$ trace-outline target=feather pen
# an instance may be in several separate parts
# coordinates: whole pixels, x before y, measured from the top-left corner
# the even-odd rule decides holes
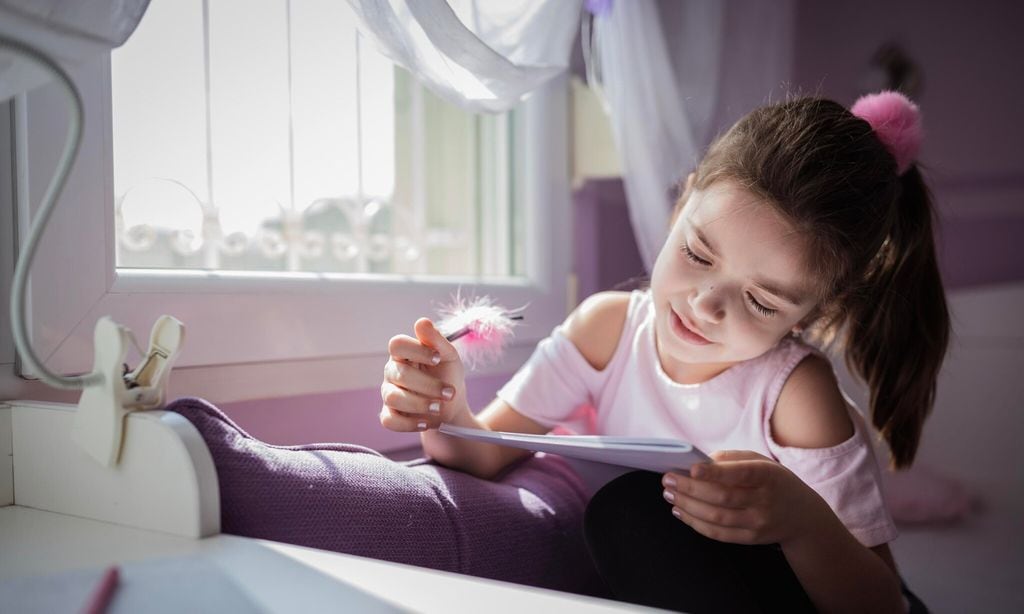
[[[486,296],[467,299],[457,295],[452,304],[440,310],[442,318],[438,327],[447,340],[455,344],[463,361],[472,369],[497,359],[512,336],[513,328],[524,319],[522,312],[526,306],[512,310],[507,310],[495,304],[491,298]]]

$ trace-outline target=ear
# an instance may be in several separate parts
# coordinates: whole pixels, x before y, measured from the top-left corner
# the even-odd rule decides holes
[[[801,335],[806,330],[812,327],[822,314],[819,307],[815,307],[815,308],[791,328],[791,333],[797,336]]]

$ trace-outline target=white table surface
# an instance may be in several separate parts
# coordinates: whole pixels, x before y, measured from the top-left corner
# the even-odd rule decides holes
[[[354,556],[267,541],[227,535],[195,540],[17,506],[0,507],[0,582],[26,578],[67,577],[72,570],[93,570],[97,573],[108,565],[159,561],[163,557],[182,557],[186,565],[190,557],[198,557],[235,581],[245,596],[265,612],[343,611],[488,612],[625,612],[645,609],[621,603]]]

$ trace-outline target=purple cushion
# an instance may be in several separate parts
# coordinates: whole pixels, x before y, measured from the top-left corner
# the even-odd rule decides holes
[[[164,408],[181,414],[197,427],[212,454],[218,475],[223,532],[548,588],[595,594],[596,576],[583,542],[582,521],[587,495],[577,475],[558,457],[537,455],[513,466],[491,482],[423,460],[396,463],[368,448],[351,444],[271,445],[251,437],[214,406],[200,399],[182,398]]]

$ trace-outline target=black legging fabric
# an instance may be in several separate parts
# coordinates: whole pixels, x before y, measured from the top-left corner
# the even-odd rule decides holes
[[[741,613],[778,612],[797,613],[816,611],[778,545],[740,545],[721,542],[703,536],[671,515],[669,505],[661,496],[661,474],[639,470],[622,476],[607,484],[594,495],[585,512],[585,539],[593,561],[615,599],[644,605],[697,614],[716,612]],[[912,614],[927,613],[925,605],[904,587]]]

